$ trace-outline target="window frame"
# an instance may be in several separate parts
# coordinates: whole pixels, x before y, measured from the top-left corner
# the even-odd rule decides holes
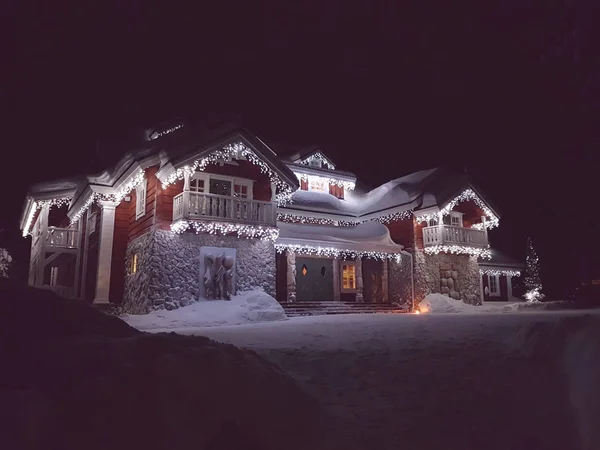
[[[230,193],[228,197],[234,198],[238,198],[246,200],[253,200],[253,187],[255,180],[240,177],[236,177],[202,172],[197,172],[192,175],[190,182],[190,186],[192,181],[200,180],[204,181],[204,186],[203,191],[194,190],[193,192],[190,188],[190,192],[200,193],[214,195],[219,195],[210,193],[210,180],[213,179],[230,182],[231,184]],[[241,186],[245,186],[247,189],[247,197],[235,197],[235,185]]]
[[[146,212],[146,202],[147,184],[147,180],[145,177],[136,187],[136,220],[140,219],[141,217],[145,216]]]
[[[349,261],[341,260],[340,263],[340,291],[344,293],[355,292],[357,291],[357,279],[356,272],[357,274],[356,267],[356,261]],[[354,287],[350,288],[351,287],[344,287],[344,266],[353,266],[353,283]]]
[[[464,213],[459,212],[455,211],[450,211],[450,225],[452,226],[463,227],[463,217]],[[453,219],[458,219],[458,225],[453,224]]]

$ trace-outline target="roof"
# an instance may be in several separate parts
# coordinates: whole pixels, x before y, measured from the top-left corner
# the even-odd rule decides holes
[[[502,267],[518,269],[523,269],[525,266],[525,264],[514,259],[505,254],[499,250],[491,247],[491,258],[490,260],[479,258],[477,263],[481,266],[488,267]]]
[[[403,247],[392,240],[388,228],[379,222],[372,221],[363,223],[353,227],[343,227],[324,225],[301,224],[278,222],[280,232],[275,244],[284,245],[315,245],[343,250],[362,252],[399,253]]]

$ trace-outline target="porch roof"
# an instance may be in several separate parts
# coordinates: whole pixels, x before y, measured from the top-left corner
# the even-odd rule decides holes
[[[370,221],[351,227],[305,224],[278,222],[279,236],[275,243],[281,245],[298,246],[328,247],[340,250],[363,252],[399,253],[402,249],[402,245],[396,243],[391,239],[388,228],[384,225],[375,221]]]
[[[481,258],[478,259],[478,264],[486,268],[498,267],[505,268],[511,268],[517,270],[521,270],[525,268],[525,264],[516,260],[512,258],[500,251],[494,248],[491,248],[491,258],[492,259],[488,260]]]

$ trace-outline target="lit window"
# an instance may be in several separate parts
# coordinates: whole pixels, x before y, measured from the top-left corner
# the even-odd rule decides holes
[[[347,263],[342,265],[342,288],[350,290],[356,289],[355,266],[355,264],[351,263]]]
[[[309,181],[309,190],[313,191],[324,192],[328,192],[329,188],[329,185],[325,183],[323,178],[315,177],[310,177],[308,181]]]
[[[488,276],[489,280],[489,287],[490,293],[491,295],[498,294],[499,294],[498,285],[498,276],[496,275],[490,275]]]
[[[132,259],[131,273],[136,273],[137,271],[138,260],[138,256],[137,253],[134,253]]]

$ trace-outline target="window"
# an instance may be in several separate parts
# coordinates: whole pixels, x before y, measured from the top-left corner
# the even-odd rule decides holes
[[[311,158],[309,162],[309,166],[321,168],[322,166],[322,160],[318,158]]]
[[[50,277],[50,285],[53,286],[57,286],[58,284],[58,267],[54,266],[52,268],[51,266]]]
[[[199,193],[209,193],[211,194],[244,199],[253,199],[253,180],[241,178],[237,178],[223,175],[215,175],[207,173],[196,173],[190,181],[190,192]]]
[[[204,192],[205,190],[205,180],[203,179],[194,179],[190,180],[190,191],[193,192]]]
[[[132,257],[131,268],[131,272],[132,274],[137,272],[138,262],[138,257],[137,253],[134,253]]]
[[[142,182],[136,186],[136,220],[145,215],[146,203],[146,190],[147,180],[144,178]]]
[[[342,266],[342,290],[356,290],[355,264],[354,263],[343,263]]]
[[[329,187],[329,193],[340,199],[344,199],[344,188],[341,186],[336,185],[338,184],[330,184]]]
[[[499,290],[499,284],[498,275],[488,275],[489,285],[490,296],[498,296],[500,295]]]
[[[429,219],[428,224],[430,226],[437,226],[438,224],[438,223],[437,219]]]
[[[325,183],[324,179],[319,177],[310,177],[308,181],[310,191],[327,192],[328,192],[329,185]]]
[[[248,192],[249,190],[247,185],[243,184],[234,184],[234,197],[241,198],[248,198]]]
[[[450,214],[451,225],[454,226],[461,227],[463,226],[463,222],[462,218],[463,214],[461,213],[452,211]]]

